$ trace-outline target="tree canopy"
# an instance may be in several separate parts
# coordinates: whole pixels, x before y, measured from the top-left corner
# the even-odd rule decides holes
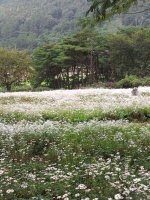
[[[139,0],[87,0],[92,4],[87,12],[87,14],[88,14],[92,12],[93,14],[93,20],[99,22],[97,21],[102,21],[111,17],[116,14],[119,14],[128,10],[130,6],[137,2]]]
[[[143,29],[139,28],[132,28],[128,29],[124,29],[114,34],[98,34],[97,32],[84,30],[73,35],[63,38],[62,41],[54,44],[48,45],[38,48],[34,51],[33,58],[34,62],[36,66],[37,73],[36,82],[37,86],[44,84],[48,87],[56,89],[57,88],[65,88],[69,89],[76,88],[101,81],[108,82],[115,82],[123,78],[127,75],[135,75],[142,78],[150,74],[150,29],[148,28]]]
[[[0,48],[0,84],[6,87],[7,91],[10,91],[11,89],[12,84],[27,80],[30,76],[33,69],[31,66],[31,62],[32,62],[31,58],[24,52],[19,51],[15,50],[11,50],[2,48]]]

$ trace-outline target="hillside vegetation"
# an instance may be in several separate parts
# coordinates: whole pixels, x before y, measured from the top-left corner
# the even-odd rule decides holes
[[[21,49],[33,49],[38,46],[49,41],[56,41],[64,35],[76,32],[81,28],[78,25],[78,18],[85,16],[85,12],[88,10],[90,3],[86,0],[41,0],[43,1],[37,0],[0,0],[0,46],[5,47]],[[101,26],[100,31],[106,30],[111,31],[116,31],[117,27],[128,26],[140,26],[145,27],[150,24],[149,10],[141,13],[118,16],[111,23],[107,22],[105,25]],[[131,8],[129,12],[137,12],[143,10],[148,7],[150,7],[150,3],[148,1],[144,1],[139,0],[139,4]]]
[[[32,49],[36,47],[42,41],[52,40],[56,40],[62,35],[74,32],[77,28],[76,25],[77,19],[84,15],[87,8],[87,0],[75,0],[77,1],[69,0],[29,0],[31,1],[23,0],[2,0],[0,3],[0,46],[15,47],[23,49],[28,48]]]

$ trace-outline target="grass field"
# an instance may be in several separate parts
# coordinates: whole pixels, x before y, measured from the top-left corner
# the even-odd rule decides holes
[[[131,89],[94,89],[70,90],[64,90],[41,92],[0,93],[0,200],[23,200],[27,199],[44,200],[58,199],[63,200],[118,200],[122,199],[143,200],[150,200],[150,87],[140,87],[138,96],[131,96]]]

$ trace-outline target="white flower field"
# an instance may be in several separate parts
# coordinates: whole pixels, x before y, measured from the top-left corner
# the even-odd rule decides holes
[[[29,199],[42,200],[108,200],[119,200],[123,199],[130,200],[146,200],[150,199],[150,100],[150,87],[139,87],[137,96],[132,95],[132,89],[90,89],[68,90],[62,90],[39,92],[0,93],[0,196],[0,200],[25,200]]]

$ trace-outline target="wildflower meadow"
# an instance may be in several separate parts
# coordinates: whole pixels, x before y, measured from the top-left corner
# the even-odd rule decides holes
[[[0,200],[66,200],[150,200],[150,87],[139,87],[138,95],[132,95],[131,89],[90,89],[68,90],[62,90],[38,92],[28,92],[0,93]]]

